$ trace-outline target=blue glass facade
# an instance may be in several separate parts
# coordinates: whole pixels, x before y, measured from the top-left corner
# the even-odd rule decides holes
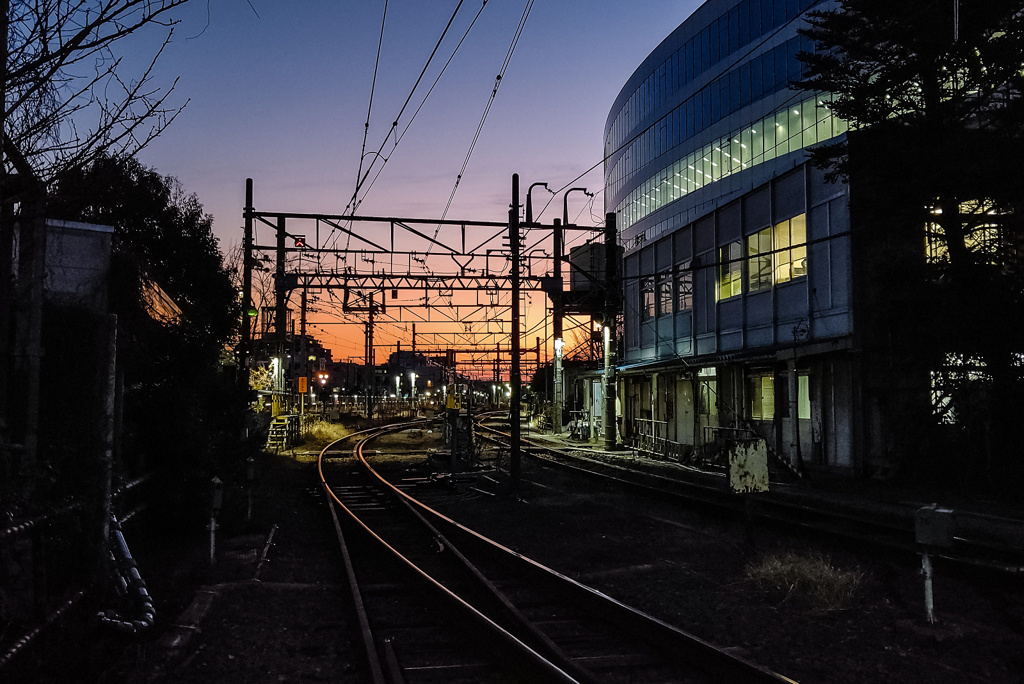
[[[827,94],[791,90],[788,83],[800,77],[799,53],[813,48],[797,32],[805,11],[834,5],[828,0],[708,0],[651,53],[624,86],[608,117],[605,132],[605,209],[616,213],[623,256],[623,432],[643,442],[653,435],[680,453],[716,444],[722,431],[756,430],[779,453],[790,455],[792,445],[803,443],[815,448],[823,464],[844,469],[852,464],[851,425],[850,360],[844,353],[852,344],[849,199],[847,186],[825,184],[822,174],[807,163],[806,148],[846,133],[845,123],[832,115]]]
[[[794,20],[822,0],[744,0],[724,11],[699,30],[676,32],[665,41],[674,47],[667,56],[648,66],[646,62],[637,73],[645,72],[645,76],[625,100],[615,107],[614,116],[606,126],[605,145],[607,154],[622,147],[624,142],[632,138],[637,126],[653,112],[659,109],[677,93],[721,62],[756,47],[763,37]],[[771,64],[761,63],[757,74],[752,63],[747,64],[749,76],[737,77],[728,86],[730,100],[735,86],[737,97],[741,97],[739,81],[748,79],[752,87],[765,89],[765,81],[774,84],[779,76],[788,69],[786,55],[773,50]],[[708,111],[710,115],[711,107],[709,98]],[[787,51],[795,46],[787,45]],[[631,82],[638,80],[635,74]]]

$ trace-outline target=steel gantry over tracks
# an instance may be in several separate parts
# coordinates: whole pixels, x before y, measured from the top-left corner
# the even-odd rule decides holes
[[[596,233],[598,228],[561,225],[557,220],[551,225],[518,222],[515,255],[508,222],[406,218],[264,211],[254,209],[251,179],[246,184],[243,293],[244,304],[251,317],[259,314],[256,303],[266,312],[273,300],[273,324],[264,329],[281,343],[285,340],[289,299],[293,291],[327,291],[332,311],[347,314],[364,314],[367,339],[372,339],[372,325],[384,323],[420,323],[446,326],[441,330],[420,331],[450,335],[452,348],[461,353],[493,355],[501,347],[509,349],[509,315],[515,298],[520,303],[542,292],[556,301],[563,290],[560,274],[565,230]],[[254,301],[253,271],[272,274],[272,286],[266,286],[262,303]],[[243,325],[243,349],[251,349],[253,328]],[[274,240],[257,240],[259,227],[269,228]],[[375,362],[369,340],[364,360],[367,366]],[[272,270],[263,266],[271,261],[269,255],[274,255]],[[344,324],[361,323],[345,318]]]

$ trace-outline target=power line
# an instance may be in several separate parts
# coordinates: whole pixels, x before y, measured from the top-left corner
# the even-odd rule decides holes
[[[366,154],[366,145],[368,137],[373,100],[383,42],[384,32],[387,14],[388,0],[385,0],[381,24],[379,39],[369,97],[366,120],[364,126],[364,133],[356,178],[358,180],[362,175],[362,169]],[[358,193],[358,184],[355,190]]]
[[[351,208],[354,212],[360,202],[358,195],[370,173],[379,160],[383,168],[388,158],[381,155],[388,140],[397,130],[399,121],[407,108],[427,71],[456,18],[465,0],[460,0],[442,32],[415,82],[376,153],[376,157],[364,175],[358,178],[354,193],[346,208],[346,212]],[[397,147],[398,138],[395,143]]]

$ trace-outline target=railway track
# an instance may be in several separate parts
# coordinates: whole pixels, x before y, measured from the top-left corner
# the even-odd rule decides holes
[[[319,464],[322,486],[328,498],[360,626],[368,670],[374,682],[433,682],[484,681],[535,682],[785,682],[791,680],[718,648],[545,567],[445,517],[423,502],[437,485],[417,478],[391,483],[372,464],[368,444],[388,430],[361,434],[349,457],[334,444],[322,451]]]
[[[694,470],[685,477],[670,477],[588,456],[585,449],[560,448],[528,437],[522,439],[521,453],[551,465],[641,489],[664,496],[700,503],[792,529],[799,529],[895,552],[917,554],[924,549],[916,540],[915,513],[925,503],[872,503],[836,496],[823,500],[820,495],[783,484],[772,484],[774,491],[753,497],[739,496],[729,491],[724,475]],[[955,532],[950,547],[930,550],[935,557],[959,566],[990,571],[1005,575],[1024,576],[1024,520],[969,511],[955,511]],[[500,426],[507,428],[507,414],[481,414],[476,423],[478,437],[506,446],[511,435]]]

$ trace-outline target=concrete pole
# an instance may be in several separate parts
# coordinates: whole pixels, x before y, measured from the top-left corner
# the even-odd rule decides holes
[[[301,294],[300,329],[300,367],[307,380],[307,391],[309,386],[310,372],[306,341],[306,324],[307,302],[307,289],[303,288]],[[305,414],[305,406],[306,392],[300,398],[300,414]]]
[[[366,417],[369,421],[372,417],[372,397],[375,387],[375,381],[376,377],[374,365],[374,355],[373,351],[374,339],[374,306],[371,304],[366,325],[366,337],[364,355],[364,369],[366,381]]]
[[[510,452],[510,486],[512,494],[517,494],[519,486],[521,459],[520,449],[521,429],[520,421],[521,397],[520,332],[520,225],[518,212],[519,208],[519,174],[512,174],[512,199],[509,212],[509,234],[511,253],[512,298],[511,309],[511,354],[510,387],[511,391],[510,412],[511,443]]]
[[[8,179],[5,164],[0,164],[0,418],[9,424],[13,422],[11,412],[15,397],[11,395],[12,381],[12,369],[10,365],[13,354],[11,339],[15,295],[13,274],[14,250],[13,204],[6,192]],[[0,83],[7,83],[8,44],[9,0],[0,0]],[[6,107],[0,107],[0,132],[6,131]],[[9,495],[7,488],[9,483],[0,483],[1,494]],[[3,150],[0,146],[0,161],[3,157]]]
[[[22,467],[27,476],[24,494],[30,501],[34,492],[37,467],[41,395],[42,337],[42,319],[45,283],[45,266],[47,230],[45,216],[45,188],[32,177],[22,203],[21,251],[19,269],[19,285],[25,305],[21,326],[16,324],[16,333],[20,337],[16,350],[24,359],[22,370],[25,383],[24,433]]]
[[[245,188],[244,229],[243,240],[242,289],[243,305],[241,333],[241,343],[242,353],[239,359],[241,367],[239,375],[241,385],[244,391],[248,391],[250,371],[249,366],[252,353],[252,321],[249,315],[249,310],[253,305],[252,297],[253,233],[253,179],[247,178]]]
[[[799,417],[798,386],[799,378],[795,359],[787,361],[787,389],[790,419],[790,444],[793,450],[792,457],[798,468],[802,468],[799,439]],[[797,350],[794,349],[794,357]]]
[[[286,332],[286,313],[287,309],[286,296],[287,291],[285,281],[285,217],[279,215],[277,225],[275,289],[275,333],[276,341],[275,346],[279,360],[279,364],[276,376],[274,380],[274,407],[273,413],[274,417],[283,411],[282,403],[285,395]]]
[[[113,468],[115,441],[117,374],[117,330],[118,318],[116,314],[110,314],[107,318],[106,355],[106,369],[102,391],[103,406],[102,411],[102,489],[100,558],[98,560],[101,567],[109,551],[110,529],[112,510],[113,482]]]
[[[606,213],[605,237],[606,266],[605,327],[605,362],[604,375],[606,387],[605,392],[605,410],[604,441],[606,450],[616,449],[616,383],[614,362],[616,354],[616,321],[619,310],[620,302],[618,265],[616,213]]]
[[[553,434],[561,434],[562,430],[563,385],[563,361],[564,341],[560,337],[555,339],[554,368],[554,412],[552,426]]]
[[[563,335],[562,266],[564,247],[564,230],[559,219],[554,219],[553,224],[553,248],[554,256],[553,275],[556,280],[557,290],[552,293],[553,299],[553,313],[552,332],[555,346],[552,429],[554,434],[561,434],[562,428],[563,405],[562,368],[562,356],[564,345]]]

